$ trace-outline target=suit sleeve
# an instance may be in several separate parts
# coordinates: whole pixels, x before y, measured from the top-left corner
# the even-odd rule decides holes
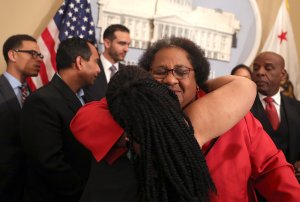
[[[283,201],[287,202],[298,201],[300,198],[300,187],[295,176],[293,168],[286,160],[284,155],[282,151],[278,150],[268,134],[264,131],[262,126],[259,121],[254,118],[252,114],[250,114],[245,117],[250,135],[250,156],[252,168],[252,174],[254,185],[259,192],[269,201]]]
[[[66,126],[64,126],[64,119],[55,107],[55,104],[59,104],[60,102],[56,100],[48,101],[50,100],[43,99],[36,95],[32,95],[27,98],[21,113],[21,133],[22,143],[25,151],[28,156],[31,167],[30,167],[40,181],[44,182],[57,196],[65,201],[76,201],[81,194],[83,187],[83,183],[80,177],[65,160],[65,157],[62,149],[63,147],[62,136]]]

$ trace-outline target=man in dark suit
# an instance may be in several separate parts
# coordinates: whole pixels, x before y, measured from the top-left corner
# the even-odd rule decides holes
[[[80,107],[84,104],[82,87],[88,85],[92,85],[95,79],[100,72],[99,65],[99,54],[94,45],[84,39],[76,38],[70,38],[60,43],[57,53],[56,60],[58,73],[54,75],[50,83],[31,94],[27,99],[22,110],[21,117],[21,135],[22,143],[28,159],[28,183],[26,187],[25,194],[27,201],[46,202],[75,202],[79,200],[90,170],[90,154],[74,137],[69,128],[70,121]]]
[[[20,201],[23,196],[25,173],[26,170],[24,154],[21,148],[20,140],[19,121],[21,110],[23,103],[22,103],[29,91],[27,87],[26,78],[30,76],[37,76],[43,56],[40,51],[36,41],[32,36],[26,35],[13,35],[6,40],[3,46],[3,53],[7,66],[6,70],[0,77],[0,155],[0,201],[5,201],[9,202]],[[21,86],[23,86],[23,101]]]
[[[300,172],[300,106],[300,102],[294,99],[288,97],[280,93],[280,84],[286,75],[285,64],[283,57],[273,52],[263,52],[256,57],[253,64],[253,70],[252,79],[257,84],[258,94],[251,110],[253,114],[262,124],[264,129],[270,136],[279,150],[280,148],[284,153],[288,162],[294,165],[296,171]],[[272,98],[278,120],[278,124],[272,125],[273,121],[269,119],[265,110],[268,104],[265,100],[266,96]],[[298,176],[298,181],[300,181],[299,174]]]
[[[86,99],[89,101],[95,100],[99,100],[105,96],[107,85],[112,75],[121,68],[125,66],[119,61],[123,61],[128,51],[129,46],[131,41],[130,38],[130,32],[128,28],[123,25],[119,24],[113,24],[106,28],[103,34],[103,39],[104,51],[100,57],[101,61],[99,64],[101,70],[101,74],[99,74],[94,83],[94,85],[90,86],[85,89],[86,95]]]

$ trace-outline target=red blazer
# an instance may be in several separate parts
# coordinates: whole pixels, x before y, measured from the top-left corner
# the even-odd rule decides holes
[[[224,202],[229,201],[237,201],[241,202],[252,201],[257,201],[254,190],[254,186],[268,201],[277,202],[288,201],[292,202],[300,200],[300,186],[296,180],[293,168],[286,160],[282,152],[276,148],[273,142],[263,129],[259,121],[253,117],[252,113],[248,113],[242,120],[226,133],[219,137],[215,143],[208,152],[206,156],[207,164],[212,178],[217,189],[217,194],[211,196],[211,202],[220,201]]]

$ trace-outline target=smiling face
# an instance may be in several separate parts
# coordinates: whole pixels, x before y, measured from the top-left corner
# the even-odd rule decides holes
[[[159,50],[155,55],[150,68],[152,72],[160,68],[165,68],[170,70],[177,66],[183,66],[193,69],[189,73],[188,77],[183,79],[179,79],[175,78],[171,71],[165,78],[161,79],[155,79],[169,86],[169,87],[177,96],[179,100],[182,109],[195,100],[197,86],[196,82],[194,69],[191,63],[188,59],[188,53],[180,48],[174,47],[170,47]]]
[[[272,96],[276,94],[279,90],[280,86],[280,84],[286,73],[285,69],[284,68],[284,62],[283,58],[279,55],[275,53],[271,52],[264,52],[257,56],[254,61],[253,66],[253,73],[252,78],[255,83],[256,83],[258,91],[259,92],[264,95],[268,96]]]

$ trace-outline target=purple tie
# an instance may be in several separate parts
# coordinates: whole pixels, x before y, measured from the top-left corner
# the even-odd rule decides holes
[[[112,77],[115,73],[116,73],[117,69],[114,65],[113,65],[109,68],[111,72],[110,77],[111,79]]]

